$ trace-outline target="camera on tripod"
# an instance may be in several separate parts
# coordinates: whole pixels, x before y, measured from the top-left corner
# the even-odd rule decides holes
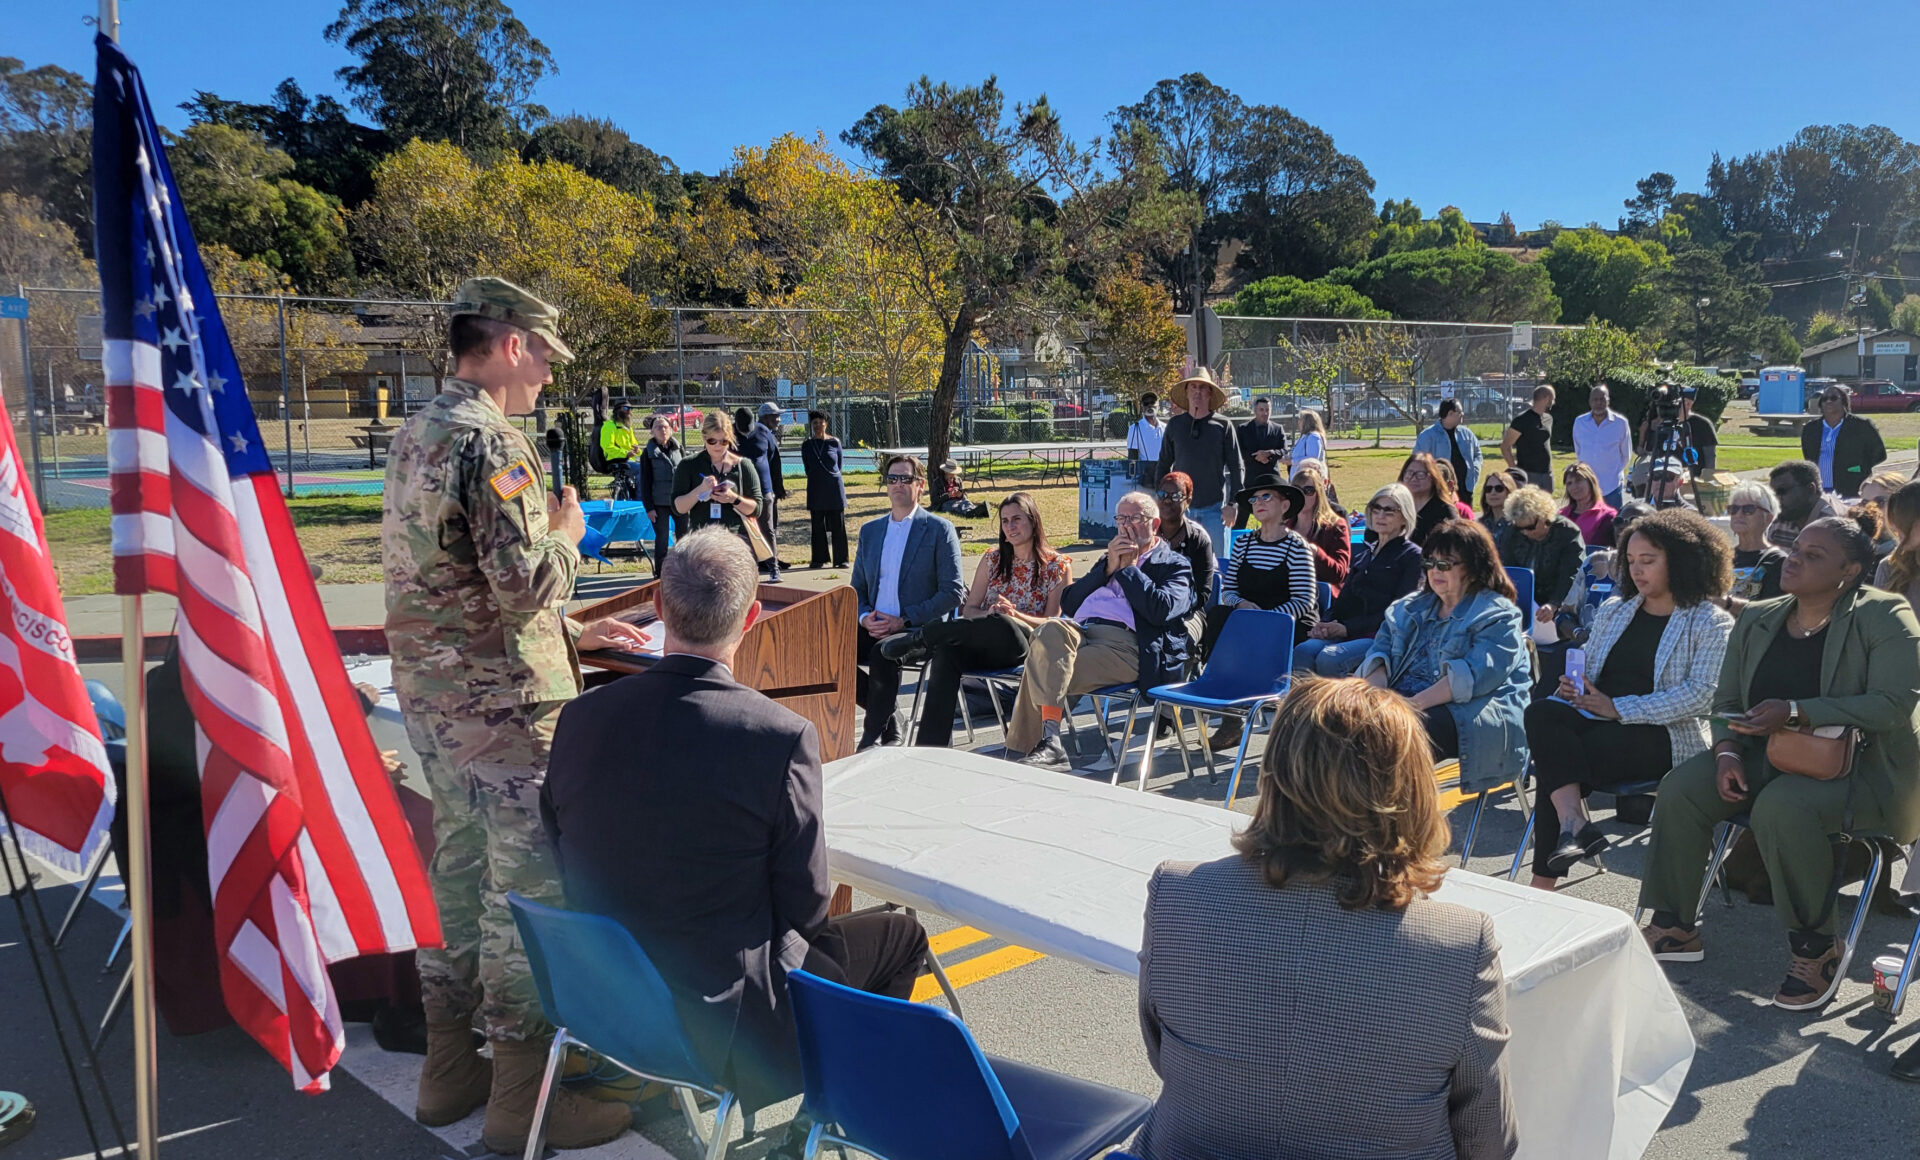
[[[1649,404],[1654,413],[1657,423],[1661,425],[1679,425],[1683,394],[1680,389],[1670,382],[1663,382],[1656,385],[1649,397]]]

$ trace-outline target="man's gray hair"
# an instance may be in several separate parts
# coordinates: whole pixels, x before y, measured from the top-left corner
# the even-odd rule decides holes
[[[740,634],[750,607],[757,596],[758,572],[751,551],[740,537],[720,527],[707,527],[692,532],[665,554],[655,603],[660,617],[677,638],[691,644],[712,646],[726,643]]]

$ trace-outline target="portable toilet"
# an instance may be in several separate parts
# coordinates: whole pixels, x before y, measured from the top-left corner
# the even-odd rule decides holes
[[[1799,366],[1774,366],[1761,369],[1759,377],[1760,382],[1756,400],[1756,415],[1797,415],[1806,412],[1805,393],[1805,370]]]

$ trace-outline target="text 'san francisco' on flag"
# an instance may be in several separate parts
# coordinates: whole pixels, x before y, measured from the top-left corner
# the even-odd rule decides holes
[[[0,793],[24,850],[62,870],[83,875],[106,839],[114,807],[115,785],[90,701],[68,634],[63,605],[47,549],[40,510],[27,483],[9,418],[0,413],[0,595],[5,596],[4,623],[0,623]]]
[[[139,73],[113,42],[99,36],[93,135],[96,253],[102,279],[115,585],[122,594],[164,590],[179,596],[178,635],[184,690],[195,717],[222,989],[234,1019],[290,1070],[299,1088],[322,1091],[345,1040],[325,964],[353,957],[439,944],[439,928],[424,870],[338,652],[265,450],[244,383],[181,203]]]

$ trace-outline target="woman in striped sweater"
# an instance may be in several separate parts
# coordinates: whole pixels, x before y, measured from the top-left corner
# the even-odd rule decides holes
[[[1318,619],[1317,594],[1312,547],[1291,525],[1292,517],[1305,505],[1305,493],[1270,472],[1253,478],[1236,496],[1236,502],[1249,506],[1260,526],[1256,533],[1238,537],[1224,572],[1220,602],[1208,609],[1201,655],[1208,656],[1235,608],[1286,612],[1295,618],[1295,642],[1304,639]],[[1241,723],[1229,717],[1209,741],[1215,751],[1239,745]]]

